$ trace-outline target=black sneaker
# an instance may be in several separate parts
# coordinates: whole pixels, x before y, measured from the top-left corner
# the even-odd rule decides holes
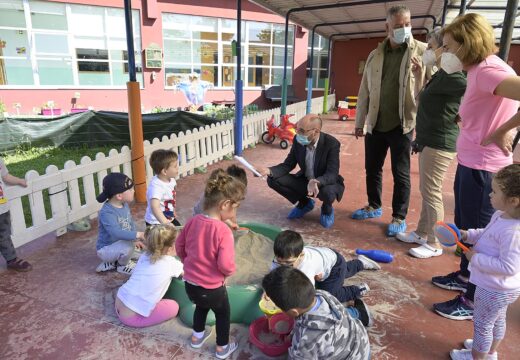
[[[437,286],[444,289],[458,291],[466,292],[467,288],[467,282],[465,282],[459,278],[460,271],[456,271],[458,272],[453,272],[445,276],[438,276],[432,277],[432,283]]]
[[[441,303],[437,303],[433,305],[434,311],[440,315],[446,318],[454,320],[473,320],[473,315],[474,309],[469,303],[467,299],[465,299],[463,295],[460,295],[455,298],[446,302]]]
[[[359,315],[359,319],[365,327],[371,327],[373,324],[373,319],[367,305],[360,299],[356,298],[354,301],[354,308],[358,309]]]

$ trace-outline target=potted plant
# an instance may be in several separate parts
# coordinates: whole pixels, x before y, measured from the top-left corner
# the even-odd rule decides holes
[[[84,112],[89,111],[89,109],[88,107],[81,104],[77,104],[72,108],[71,109],[70,113],[72,114]]]
[[[41,111],[41,115],[48,116],[57,116],[61,115],[61,108],[57,107],[57,104],[54,103],[54,101],[48,101],[42,105]]]

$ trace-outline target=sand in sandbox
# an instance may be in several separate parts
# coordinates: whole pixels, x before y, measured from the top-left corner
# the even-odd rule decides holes
[[[272,333],[270,332],[262,331],[258,334],[258,338],[263,344],[268,345],[281,345],[284,343],[283,342],[282,338],[278,335]]]
[[[286,334],[290,332],[290,325],[289,321],[277,321],[274,327],[275,332],[279,334]]]
[[[250,231],[244,234],[235,233],[235,256],[236,270],[235,274],[227,279],[226,285],[245,285],[260,284],[263,277],[269,272],[274,255],[273,250],[273,241],[262,235]]]

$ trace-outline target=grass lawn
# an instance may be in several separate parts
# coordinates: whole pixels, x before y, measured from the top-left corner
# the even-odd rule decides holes
[[[121,146],[106,146],[108,147],[86,148],[88,147],[74,148],[62,148],[48,147],[24,149],[18,149],[12,152],[6,153],[0,156],[2,156],[7,167],[12,175],[23,178],[28,170],[36,170],[40,175],[45,174],[46,167],[50,165],[56,165],[59,169],[63,169],[64,163],[69,160],[73,160],[78,164],[83,156],[89,156],[93,161],[97,152],[101,152],[108,156],[109,149],[115,148],[119,151]]]
[[[120,150],[120,146],[106,146],[108,147],[86,148],[88,147],[74,148],[62,148],[48,147],[24,149],[18,149],[12,152],[0,154],[3,158],[10,174],[18,177],[23,178],[29,170],[36,170],[41,175],[45,174],[46,167],[50,165],[56,165],[59,169],[63,169],[65,161],[72,160],[79,164],[82,156],[89,156],[93,161],[97,152],[101,152],[108,156],[108,152],[113,148]],[[26,195],[22,200],[25,217],[25,222],[27,227],[32,226],[32,218],[30,210],[29,200]],[[43,196],[47,218],[50,218],[52,213],[48,194],[48,190],[43,190]],[[81,183],[83,179],[79,179],[81,201],[84,202],[83,188]]]

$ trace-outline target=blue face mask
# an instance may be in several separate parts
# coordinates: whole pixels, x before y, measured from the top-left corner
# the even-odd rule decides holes
[[[393,30],[393,35],[392,37],[395,43],[399,44],[403,44],[411,35],[411,27],[402,27]]]
[[[307,136],[298,134],[296,134],[296,141],[300,144],[304,146],[309,145],[310,143],[310,141]]]

